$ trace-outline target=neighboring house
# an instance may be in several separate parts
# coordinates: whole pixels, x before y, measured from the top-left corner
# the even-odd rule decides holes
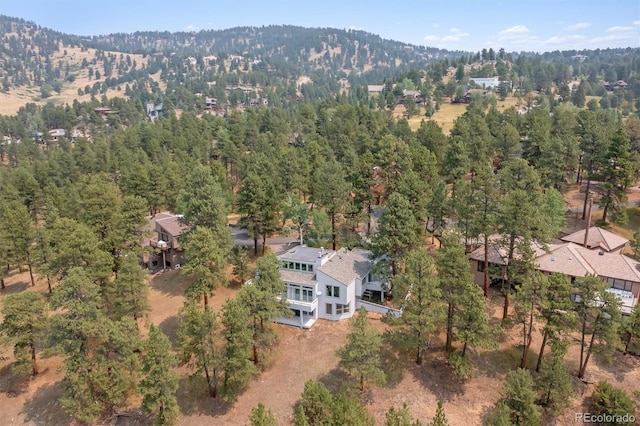
[[[592,226],[587,230],[581,230],[560,238],[562,241],[575,243],[583,246],[589,249],[600,249],[612,253],[622,253],[629,240],[619,235],[596,226]],[[585,242],[585,236],[587,240]]]
[[[159,114],[163,109],[163,105],[162,103],[155,105],[152,103],[147,103],[146,106],[146,114],[148,118],[152,121],[154,121],[159,118]]]
[[[550,244],[545,251],[538,245],[534,245],[536,269],[545,273],[563,273],[572,283],[576,278],[592,274],[599,276],[606,282],[609,287],[608,291],[616,294],[622,303],[621,310],[623,314],[630,314],[635,307],[640,303],[640,262],[630,258],[617,251],[606,251],[596,244],[596,251],[571,242],[565,242],[557,244]],[[490,239],[489,251],[490,276],[493,282],[506,279],[507,251],[498,238]],[[479,285],[483,285],[484,271],[484,246],[482,245],[469,255],[475,282]],[[607,235],[609,242],[619,240]],[[614,234],[618,239],[625,239]],[[619,249],[617,245],[613,248]],[[582,237],[584,241],[584,231]]]
[[[54,142],[59,142],[60,138],[65,137],[66,133],[65,129],[53,129],[48,131],[50,139]]]
[[[370,301],[383,301],[388,290],[388,283],[382,281],[371,272],[375,263],[370,258],[371,252],[361,249],[348,250],[344,248],[337,251],[313,248],[304,246],[297,246],[278,256],[281,263],[281,277],[287,287],[283,295],[287,300],[294,314],[293,318],[277,318],[276,322],[307,328],[311,328],[317,319],[337,320],[348,319],[362,306],[371,311],[382,313],[392,312],[397,314],[398,311]]]
[[[385,85],[367,85],[368,93],[381,93],[384,91]]]
[[[188,231],[188,227],[180,222],[182,216],[166,212],[164,213],[159,213],[149,218],[150,224],[153,234],[148,244],[155,249],[147,261],[147,266],[152,270],[176,269],[180,267],[184,261],[184,252],[179,243],[179,238],[184,232]]]
[[[485,89],[489,89],[490,88],[494,89],[497,88],[500,82],[498,76],[488,78],[470,77],[469,82],[473,82],[474,83]]]

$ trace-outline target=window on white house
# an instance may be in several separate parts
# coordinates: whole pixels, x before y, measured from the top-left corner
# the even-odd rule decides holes
[[[308,270],[309,272],[313,272],[313,265],[308,265]]]
[[[312,289],[307,287],[303,287],[302,290],[302,300],[305,302],[312,302],[313,300],[313,291]]]
[[[350,312],[350,305],[348,304],[344,305],[340,304],[336,304],[336,314],[340,315],[341,314],[346,314]]]
[[[306,272],[307,270],[307,265],[305,264],[301,264],[301,270]]]
[[[295,270],[300,270],[300,263],[295,263]]]
[[[326,286],[326,294],[328,295],[326,296],[339,298],[340,296],[340,288],[337,286]]]
[[[331,304],[326,304],[326,312],[328,315],[332,315],[333,313],[333,305]]]

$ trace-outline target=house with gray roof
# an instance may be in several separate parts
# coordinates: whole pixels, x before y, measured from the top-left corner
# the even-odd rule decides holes
[[[362,305],[366,309],[384,314],[388,312],[397,313],[394,309],[381,305],[389,288],[388,282],[381,279],[372,272],[375,262],[371,257],[371,252],[358,248],[351,250],[344,248],[336,251],[304,246],[297,246],[278,256],[281,263],[280,275],[286,286],[286,290],[283,294],[294,314],[292,318],[277,318],[277,322],[309,329],[319,318],[334,321],[351,318]]]

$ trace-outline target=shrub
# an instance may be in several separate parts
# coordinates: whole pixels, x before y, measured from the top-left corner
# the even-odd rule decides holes
[[[635,414],[635,408],[632,400],[623,390],[615,387],[607,382],[602,381],[597,384],[593,394],[593,403],[594,413],[599,415],[620,416],[626,416],[627,419]],[[616,419],[615,424],[633,424],[633,421],[627,421]]]
[[[468,379],[474,377],[474,371],[470,363],[467,358],[456,352],[457,353],[452,353],[449,359],[449,365],[453,374],[460,379]]]

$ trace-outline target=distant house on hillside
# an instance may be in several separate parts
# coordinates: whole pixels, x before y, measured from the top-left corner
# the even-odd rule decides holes
[[[386,294],[389,290],[389,283],[376,276],[372,271],[375,262],[370,259],[371,252],[363,249],[349,250],[345,248],[335,251],[302,246],[298,246],[278,256],[281,263],[281,279],[285,282],[286,290],[283,295],[294,313],[293,318],[277,318],[276,322],[307,328],[311,328],[318,319],[335,320],[349,319],[361,307],[373,312],[399,314],[397,310],[375,303],[384,301]]]
[[[152,103],[147,103],[146,106],[146,114],[147,116],[152,122],[159,118],[159,114],[163,109],[163,105],[164,104],[160,103],[156,105]]]
[[[48,131],[50,139],[50,140],[54,142],[58,142],[61,138],[66,136],[66,130],[64,129],[53,129]]]
[[[488,78],[470,77],[469,81],[470,83],[472,82],[481,87],[485,89],[493,89],[497,88],[500,82],[498,76]]]

